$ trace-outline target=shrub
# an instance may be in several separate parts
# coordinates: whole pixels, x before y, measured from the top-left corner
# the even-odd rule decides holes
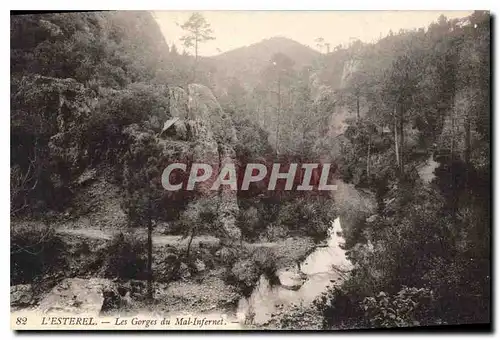
[[[336,286],[334,287],[317,298],[313,303],[323,316],[323,328],[328,329],[357,329],[367,327],[363,315],[363,310],[360,308],[359,301],[361,301],[360,297],[352,291]]]
[[[323,328],[322,316],[317,309],[312,306],[305,306],[302,304],[297,305],[293,304],[287,307],[280,306],[275,313],[273,313],[269,324],[272,325],[272,329],[302,330],[306,329],[309,330],[319,330]]]
[[[37,224],[23,224],[15,227],[11,227],[11,246],[10,250],[11,256],[11,284],[29,283],[47,273],[65,268],[64,252],[65,246],[62,240],[56,234],[54,229],[48,226]]]
[[[128,279],[144,279],[146,276],[146,265],[147,263],[145,251],[147,249],[146,240],[130,233],[125,234],[120,232],[113,237],[108,247],[103,250],[102,256],[106,257],[104,268],[104,274],[106,277]]]
[[[327,231],[330,226],[330,222],[335,219],[334,206],[333,201],[320,196],[316,197],[294,199],[294,200],[281,206],[276,224],[286,227],[289,231],[289,235],[296,236],[308,236],[313,237],[316,241],[323,240],[327,235]]]
[[[134,83],[121,90],[101,89],[101,97],[96,107],[95,118],[106,125],[113,124],[119,127],[123,127],[127,125],[145,123],[149,124],[149,127],[158,132],[161,130],[163,122],[170,117],[169,110],[168,89],[164,86],[149,85],[142,83]],[[159,121],[148,120],[148,117],[158,117]]]
[[[225,282],[238,288],[243,295],[247,297],[251,294],[253,289],[259,281],[260,278],[263,274],[269,281],[270,285],[274,285],[279,284],[279,279],[276,274],[277,268],[277,264],[273,250],[266,248],[260,248],[250,251],[247,249],[242,249],[242,251],[230,250],[230,248],[222,248],[219,252],[220,257],[223,255],[227,257],[230,254],[231,261],[223,262],[228,269],[225,275]]]
[[[194,237],[198,235],[209,234],[217,234],[218,230],[216,226],[216,222],[218,203],[217,198],[200,198],[189,203],[186,209],[181,214],[180,223],[183,227],[183,232],[185,237],[189,237],[186,255],[189,256],[192,242]]]
[[[245,162],[246,161],[263,157],[272,153],[272,147],[268,140],[268,133],[257,124],[248,119],[240,119],[236,116],[233,123],[238,134],[238,141],[235,147],[238,160]]]
[[[260,239],[265,240],[263,241],[275,242],[281,240],[285,238],[289,235],[289,231],[287,227],[273,223],[270,223],[266,228],[260,235]]]
[[[217,250],[215,254],[219,261],[221,263],[225,266],[230,267],[240,258],[241,258],[240,253],[237,249],[228,247],[224,247],[218,250]]]
[[[381,292],[376,296],[367,297],[362,300],[360,304],[361,308],[365,311],[365,316],[370,326],[387,328],[392,327],[405,327],[434,324],[439,324],[441,320],[432,320],[430,315],[434,315],[430,309],[432,303],[435,303],[432,291],[424,288],[413,288],[404,287],[398,293],[391,295]]]
[[[324,328],[344,329],[377,328],[407,327],[442,324],[436,309],[437,303],[432,290],[425,288],[416,288],[403,286],[397,293],[391,294],[381,291],[375,295],[363,297],[356,293],[356,289],[335,287],[313,302],[321,312],[324,318]]]
[[[311,238],[307,237],[298,237],[296,238],[288,238],[282,241],[280,241],[278,246],[273,249],[273,261],[275,261],[278,268],[281,268],[289,266],[294,266],[298,263],[303,262],[312,251],[317,248]]]
[[[258,248],[251,254],[251,258],[257,267],[258,272],[266,276],[272,286],[280,283],[276,273],[277,269],[276,255],[272,249],[264,248]]]
[[[239,289],[243,296],[247,297],[250,296],[260,277],[260,274],[256,265],[255,262],[249,259],[241,260],[236,262],[232,268],[230,272],[228,272],[226,278],[226,282],[235,286]]]
[[[242,236],[246,239],[251,240],[255,239],[263,228],[262,228],[264,224],[260,216],[258,209],[255,207],[251,206],[246,209],[240,206],[240,208],[237,223],[238,221],[238,226],[242,232]]]

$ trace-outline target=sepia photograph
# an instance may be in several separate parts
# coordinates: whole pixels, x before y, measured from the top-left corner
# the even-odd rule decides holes
[[[13,330],[150,330],[336,331],[492,329],[491,148],[491,14],[488,10],[396,11],[254,11],[174,10],[136,11],[10,12],[10,325]]]

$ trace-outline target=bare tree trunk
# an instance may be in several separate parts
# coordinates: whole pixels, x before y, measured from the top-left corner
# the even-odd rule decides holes
[[[396,110],[396,106],[394,109],[394,133],[395,147],[397,166],[399,170],[400,163],[400,160],[398,142],[397,123]]]
[[[303,129],[302,132],[302,138],[301,153],[301,157],[303,157],[305,153],[305,129]]]
[[[400,143],[399,153],[400,165],[400,172],[401,176],[403,175],[404,171],[404,159],[403,161],[404,155],[404,107],[401,105],[399,109],[400,110],[399,117],[400,121],[399,123]]]
[[[452,161],[454,159],[455,145],[455,121],[454,112],[455,111],[451,110],[451,144],[450,157]]]
[[[189,257],[191,245],[192,245],[192,242],[194,238],[196,230],[196,226],[192,231],[191,234],[188,244],[186,254],[187,257]]]
[[[371,148],[371,134],[369,134],[368,148],[367,157],[367,179],[369,178],[370,174],[370,166]]]
[[[276,146],[275,144],[276,155],[280,154],[279,153],[278,149],[279,145],[279,139],[280,125],[281,105],[281,83],[280,74],[278,77],[278,110],[277,119],[276,138]]]
[[[357,116],[357,121],[359,121],[360,117],[360,99],[359,92],[356,96],[357,113],[356,118]]]
[[[198,58],[198,37],[195,37],[195,61],[197,64]]]
[[[471,125],[469,117],[469,115],[467,115],[465,119],[465,141],[464,160],[467,167],[469,163],[470,162],[471,142]]]
[[[195,83],[197,79],[197,75],[198,57],[198,36],[196,36],[195,39],[195,61],[194,65],[192,78],[193,78],[192,82]]]
[[[148,247],[147,251],[148,255],[147,262],[147,267],[148,275],[147,282],[148,298],[152,300],[153,298],[153,289],[152,284],[153,286],[152,259],[152,233],[153,225],[151,219],[151,204],[149,201],[148,206]]]
[[[466,117],[465,118],[465,148],[464,152],[465,172],[465,184],[466,188],[468,186],[469,174],[469,167],[471,148],[471,126],[469,114],[467,113]]]

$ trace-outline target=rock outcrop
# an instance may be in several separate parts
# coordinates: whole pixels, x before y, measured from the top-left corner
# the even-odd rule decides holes
[[[319,112],[323,115],[329,116],[328,131],[328,135],[334,137],[343,133],[348,126],[345,122],[345,119],[352,118],[355,114],[352,113],[343,106],[339,105],[340,99],[340,95],[338,94],[336,89],[322,82],[320,78],[317,74],[313,73],[310,77],[309,82],[311,90],[311,93],[314,103],[315,112]]]
[[[25,307],[30,305],[33,301],[34,296],[32,286],[29,284],[18,284],[20,285],[10,286],[10,293],[11,307]]]
[[[31,130],[36,133],[50,136],[49,145],[49,156],[54,159],[65,164],[73,171],[78,168],[79,164],[86,161],[88,156],[80,146],[77,137],[82,125],[90,118],[93,102],[92,91],[74,79],[63,79],[34,75],[30,75],[14,81],[12,97],[12,128],[17,129]],[[27,121],[31,122],[31,126],[26,126]]]
[[[361,64],[360,60],[356,59],[349,59],[344,62],[340,86],[342,88],[346,87],[353,75],[355,73],[360,69],[361,65]]]
[[[237,139],[236,132],[231,119],[222,109],[212,92],[205,86],[197,84],[190,84],[186,90],[179,87],[173,87],[169,89],[170,99],[170,113],[173,118],[178,118],[167,131],[163,131],[159,143],[163,146],[165,155],[170,157],[175,156],[179,162],[194,163],[203,163],[211,165],[213,170],[211,179],[197,185],[195,189],[200,196],[212,198],[217,207],[217,217],[216,221],[222,242],[228,244],[239,241],[241,237],[241,232],[236,225],[236,218],[239,210],[235,191],[226,186],[222,186],[218,192],[210,189],[220,170],[226,164],[237,162],[234,147]],[[173,133],[169,133],[169,129],[173,129]]]
[[[349,97],[345,95],[345,90],[352,86],[351,83],[356,74],[362,67],[362,63],[357,59],[348,59],[343,62],[339,62],[342,67],[342,71],[339,78],[339,82],[335,85],[329,84],[322,80],[320,74],[314,72],[310,75],[309,82],[312,97],[314,101],[315,110],[319,112],[323,111],[330,114],[329,128],[328,135],[334,137],[343,134],[349,125],[346,120],[351,119],[355,119],[357,115],[356,109],[357,103],[353,95],[351,99],[345,100]],[[368,111],[368,106],[364,97],[360,95],[359,102],[359,113],[362,118]],[[349,89],[348,92],[353,93]]]

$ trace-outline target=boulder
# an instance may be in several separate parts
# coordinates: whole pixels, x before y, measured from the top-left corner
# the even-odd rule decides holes
[[[306,276],[301,273],[295,268],[286,268],[281,270],[278,270],[277,275],[279,280],[282,287],[289,290],[298,290],[304,284]]]
[[[197,272],[201,272],[205,271],[206,267],[205,263],[199,259],[196,259],[195,263],[194,261],[194,265],[195,267]]]
[[[131,296],[141,299],[145,296],[147,289],[147,283],[146,281],[136,280],[130,280],[127,284],[130,289],[129,291]]]
[[[90,279],[72,278],[65,279],[56,286],[43,298],[38,307],[39,311],[44,314],[55,313],[61,313],[69,315],[82,314],[99,315],[103,306],[105,300],[104,291],[115,291],[115,286],[110,280],[95,278]]]
[[[160,136],[164,137],[168,137],[175,140],[186,141],[188,140],[188,134],[187,127],[184,121],[179,119],[178,117],[173,117],[175,118],[170,119],[165,122],[161,132],[160,131]]]
[[[185,280],[191,277],[191,273],[187,264],[183,263],[181,263],[179,269],[178,274],[180,279]]]
[[[33,301],[33,290],[31,284],[18,284],[20,285],[10,286],[10,298],[11,302],[10,302],[12,307],[21,307],[30,305]]]
[[[119,309],[123,304],[123,299],[121,295],[118,290],[113,287],[105,287],[103,290],[103,301],[101,309],[101,312],[105,312],[107,311]],[[130,297],[130,292],[125,292],[125,295],[129,294]]]

